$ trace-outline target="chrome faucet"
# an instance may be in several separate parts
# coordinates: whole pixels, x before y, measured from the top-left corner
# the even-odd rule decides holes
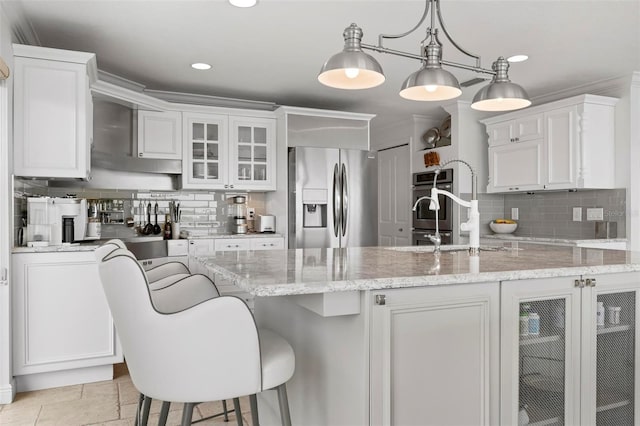
[[[418,206],[423,200],[427,199],[431,200],[430,207],[431,210],[435,210],[436,217],[435,220],[435,235],[428,234],[424,235],[434,244],[434,253],[439,254],[440,252],[441,241],[441,237],[439,232],[438,217],[439,206],[437,198],[433,198],[429,196],[424,196],[417,199],[412,209],[414,211],[416,211]]]
[[[477,195],[477,179],[474,171],[470,164],[463,160],[457,159],[452,159],[446,161],[435,170],[433,187],[431,191],[431,198],[433,204],[434,200],[437,206],[438,202],[438,197],[440,194],[448,197],[460,205],[469,209],[469,217],[468,221],[461,224],[460,229],[463,231],[469,231],[469,253],[472,255],[479,255],[479,213]],[[467,202],[457,197],[448,191],[437,189],[436,185],[437,181],[437,177],[443,167],[454,162],[458,162],[467,166],[471,172],[472,186],[471,184],[472,191],[471,200]]]

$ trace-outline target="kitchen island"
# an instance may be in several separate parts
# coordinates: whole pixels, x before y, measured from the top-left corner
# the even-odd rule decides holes
[[[636,398],[621,396],[612,403],[604,405],[595,355],[601,332],[595,321],[597,303],[619,293],[628,296],[624,304],[624,333],[636,330],[634,310],[640,285],[640,254],[632,252],[505,242],[481,251],[480,256],[471,256],[463,249],[449,246],[438,257],[423,247],[322,249],[228,252],[198,258],[217,281],[229,281],[256,296],[255,314],[258,325],[276,330],[291,343],[296,354],[296,372],[288,385],[293,422],[302,425],[421,424],[517,424],[518,408],[526,397],[518,393],[521,379],[532,367],[523,367],[523,357],[534,357],[527,350],[545,351],[563,369],[549,367],[549,361],[535,364],[563,385],[560,408],[541,407],[537,400],[526,400],[532,423],[558,420],[568,424],[588,424],[591,417],[637,405]],[[518,323],[524,301],[538,312],[540,319],[539,338],[520,339]],[[277,404],[268,392],[260,398],[262,424],[278,424]],[[630,349],[636,378],[639,339],[634,339]]]

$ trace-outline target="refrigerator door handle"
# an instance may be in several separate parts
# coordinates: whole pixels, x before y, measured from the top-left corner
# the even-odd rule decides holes
[[[342,198],[341,202],[342,206],[341,211],[341,218],[342,236],[344,237],[346,233],[347,228],[348,208],[349,191],[348,190],[348,182],[345,163],[343,163],[341,167],[341,190]]]
[[[337,237],[339,236],[340,228],[340,216],[342,207],[340,189],[341,186],[338,165],[337,162],[334,167],[333,184],[333,224],[334,236]]]

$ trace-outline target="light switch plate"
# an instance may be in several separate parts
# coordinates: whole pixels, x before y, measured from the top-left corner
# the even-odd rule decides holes
[[[603,219],[603,208],[587,208],[587,220],[590,221],[602,221]]]
[[[580,207],[574,207],[573,210],[573,221],[582,221],[582,208]]]
[[[519,209],[517,208],[512,208],[511,211],[511,219],[514,220],[518,220],[519,218]]]

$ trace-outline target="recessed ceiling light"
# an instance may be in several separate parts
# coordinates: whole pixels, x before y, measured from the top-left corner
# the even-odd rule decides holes
[[[252,7],[256,5],[257,4],[257,0],[229,0],[229,3],[234,6],[244,8]]]
[[[203,63],[194,63],[190,65],[192,66],[191,67],[198,70],[208,70],[212,68],[213,67],[209,64]]]
[[[507,61],[511,63],[522,62],[527,60],[528,58],[528,56],[527,55],[519,54],[518,55],[514,55],[508,58]]]

